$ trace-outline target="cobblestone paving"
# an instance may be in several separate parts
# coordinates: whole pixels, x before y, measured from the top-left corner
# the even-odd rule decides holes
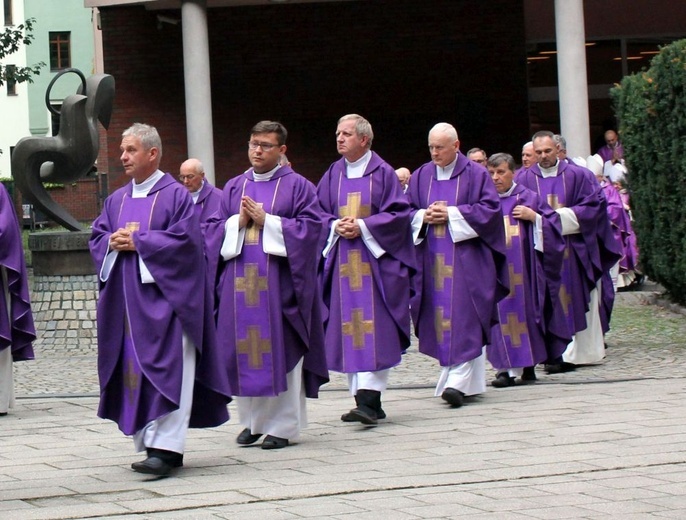
[[[88,277],[83,277],[84,289],[66,291],[57,285],[42,297],[35,298],[33,303],[41,338],[36,343],[36,361],[15,363],[15,389],[18,397],[97,395],[97,348],[95,338],[95,293],[91,288],[93,281]],[[662,379],[683,376],[686,372],[686,322],[684,315],[649,303],[657,299],[658,293],[653,291],[618,293],[612,325],[613,329],[607,336],[607,358],[598,365],[583,367],[572,373],[549,376],[539,370],[539,382],[568,384],[650,378]],[[439,369],[435,361],[419,353],[415,337],[413,344],[403,358],[403,362],[391,372],[389,383],[390,388],[415,387],[430,387],[435,384]],[[332,372],[330,382],[324,389],[347,389],[346,377]],[[84,319],[74,321],[72,313]]]

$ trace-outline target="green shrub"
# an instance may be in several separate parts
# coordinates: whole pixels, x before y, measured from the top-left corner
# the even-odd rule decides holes
[[[629,173],[629,182],[641,263],[646,274],[664,286],[674,300],[682,304],[686,302],[686,40],[681,40],[662,48],[652,61],[649,69],[626,77],[611,92],[619,123],[619,129]]]

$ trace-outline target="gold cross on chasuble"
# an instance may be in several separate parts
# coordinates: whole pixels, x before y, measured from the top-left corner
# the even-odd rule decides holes
[[[438,238],[445,238],[447,229],[447,224],[434,224],[433,226],[434,236]],[[447,206],[447,201],[436,201],[432,204],[444,206]]]
[[[520,237],[520,227],[517,221],[513,226],[510,216],[506,215],[504,218],[504,223],[506,238],[506,247],[511,249],[512,243],[512,237]]]
[[[562,304],[565,315],[569,315],[569,307],[572,300],[572,296],[568,293],[564,284],[561,284],[559,294],[559,298]]]
[[[245,239],[246,244],[254,245],[259,243],[259,239],[260,231],[264,228],[251,220],[248,224],[246,228]],[[256,203],[261,208],[263,207],[263,203]]]
[[[510,297],[513,297],[515,292],[516,287],[523,285],[523,274],[518,274],[514,272],[514,266],[512,263],[508,263],[508,275],[509,281]]]
[[[140,227],[140,222],[126,222],[125,229],[131,232],[139,231]]]
[[[551,207],[554,210],[565,207],[564,205],[559,202],[559,198],[557,194],[548,194],[547,197],[547,202]]]
[[[139,386],[141,376],[135,372],[134,360],[130,359],[126,370],[124,374],[124,386],[127,391],[129,402],[133,403],[135,397],[135,393]]]
[[[245,293],[245,302],[247,307],[257,307],[259,304],[259,296],[262,291],[266,291],[268,288],[268,281],[267,277],[262,277],[258,276],[258,265],[253,263],[245,264],[244,271],[244,276],[235,278],[235,289],[236,291]]]
[[[361,205],[361,192],[352,192],[347,195],[347,205],[340,207],[339,211],[340,217],[364,218],[371,215],[371,205]]]
[[[371,266],[368,262],[363,262],[361,258],[361,252],[358,250],[348,251],[347,264],[341,264],[339,269],[341,277],[349,277],[349,282],[350,290],[355,291],[360,291],[363,287],[363,276],[371,276]]]
[[[529,332],[525,322],[520,322],[516,313],[507,313],[507,324],[501,324],[501,329],[503,333],[511,338],[512,346],[517,347],[522,345],[521,337]]]
[[[436,256],[432,271],[432,277],[433,275],[435,290],[444,291],[445,279],[452,279],[453,273],[453,267],[445,264],[445,255],[439,252]]]
[[[255,369],[263,369],[263,360],[262,355],[271,353],[271,341],[268,339],[262,339],[260,333],[259,326],[248,326],[247,334],[247,338],[242,340],[237,340],[237,349],[238,353],[248,355],[248,363],[250,368]]]
[[[451,323],[449,318],[445,319],[443,318],[444,308],[442,307],[436,307],[435,310],[435,324],[434,322],[436,332],[437,342],[440,343],[443,341],[443,333],[450,330]]]
[[[342,323],[342,331],[345,336],[352,336],[353,340],[353,348],[358,350],[364,348],[364,336],[367,334],[373,334],[374,328],[373,320],[363,320],[363,309],[357,308],[351,311],[351,321]]]

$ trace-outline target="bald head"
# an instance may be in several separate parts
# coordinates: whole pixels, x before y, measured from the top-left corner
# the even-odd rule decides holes
[[[411,173],[409,169],[404,167],[402,167],[395,170],[397,176],[403,189],[408,185],[411,175]]]
[[[195,158],[190,158],[184,161],[180,167],[180,172],[179,179],[188,190],[192,193],[196,192],[201,189],[205,174],[201,161]]]
[[[531,141],[523,145],[521,157],[522,157],[522,166],[527,169],[535,163],[535,155],[534,151],[533,142]]]
[[[604,137],[606,143],[609,148],[615,148],[618,143],[618,137],[617,133],[613,130],[609,130],[605,132]]]

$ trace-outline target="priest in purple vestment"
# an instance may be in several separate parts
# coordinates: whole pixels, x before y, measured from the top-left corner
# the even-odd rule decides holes
[[[624,158],[623,147],[619,140],[617,133],[613,130],[609,130],[605,132],[604,137],[606,144],[598,149],[597,154],[602,158],[603,164],[609,161],[613,164],[619,163],[624,164]]]
[[[0,416],[5,416],[14,404],[13,369],[12,365],[13,361],[33,360],[34,356],[32,344],[36,337],[30,301],[27,275],[20,226],[13,203],[4,185],[0,185]]]
[[[98,336],[98,362],[101,396],[98,416],[116,421],[123,433],[134,436],[136,451],[146,450],[148,458],[131,466],[137,472],[162,476],[183,465],[183,455],[188,427],[208,427],[220,425],[228,420],[227,406],[231,394],[221,352],[216,347],[212,310],[211,289],[206,272],[200,223],[188,191],[171,176],[158,170],[162,149],[159,134],[154,127],[137,123],[123,133],[121,161],[132,181],[106,199],[102,214],[94,221],[90,245],[92,257],[99,272],[100,290],[97,312]]]
[[[373,131],[370,123],[360,115],[350,114],[339,119],[336,132],[337,151],[342,157],[328,168],[317,187],[319,201],[324,214],[324,224],[328,237],[323,251],[320,271],[326,315],[324,321],[326,337],[326,352],[329,369],[347,374],[350,391],[356,402],[356,407],[341,416],[341,421],[372,425],[387,417],[381,405],[381,396],[386,389],[390,369],[400,363],[402,353],[410,345],[410,317],[409,313],[410,281],[415,262],[410,229],[410,206],[393,168],[371,150]]]
[[[606,275],[620,257],[618,247],[611,232],[605,207],[606,203],[596,179],[590,171],[572,163],[558,159],[558,151],[552,132],[542,131],[535,134],[533,140],[537,163],[517,176],[516,182],[536,192],[560,215],[566,245],[559,296],[570,332],[574,338],[561,358],[547,365],[546,369],[550,374],[573,370],[579,364],[595,363],[603,359],[605,352],[600,311],[601,278]]]
[[[228,181],[223,191],[220,207],[205,228],[208,260],[216,283],[218,345],[228,354],[227,367],[243,430],[236,439],[239,445],[255,444],[264,434],[261,449],[277,449],[287,447],[307,424],[305,397],[317,397],[320,386],[328,381],[321,315],[321,298],[316,276],[323,231],[314,185],[286,165],[281,167],[278,160],[286,151],[287,131],[281,123],[262,120],[252,128],[248,145],[248,155],[252,168]]]
[[[484,346],[489,343],[492,327],[498,323],[497,304],[509,291],[505,252],[506,244],[500,200],[486,168],[467,159],[459,150],[459,140],[456,129],[448,123],[439,123],[430,130],[428,141],[431,160],[412,174],[409,192],[413,213],[412,225],[418,268],[415,284],[417,293],[412,300],[412,316],[421,352],[438,360],[442,370],[435,393],[454,408],[462,406],[464,397],[482,393],[486,390]]]
[[[194,158],[190,158],[183,162],[180,167],[179,179],[188,190],[192,197],[195,207],[195,212],[199,215],[201,224],[206,223],[211,215],[215,213],[219,208],[222,195],[222,191],[212,185],[206,180],[203,166],[200,160]]]
[[[561,356],[571,339],[566,325],[558,296],[559,292],[560,274],[565,247],[559,215],[534,192],[514,182],[514,159],[509,154],[499,153],[491,156],[488,160],[487,166],[499,195],[504,216],[506,240],[506,250],[510,287],[510,294],[498,303],[499,323],[492,328],[491,341],[487,347],[487,358],[497,371],[496,378],[491,383],[493,387],[501,388],[515,385],[515,377],[520,377],[522,383],[532,383],[536,380],[535,365]]]

